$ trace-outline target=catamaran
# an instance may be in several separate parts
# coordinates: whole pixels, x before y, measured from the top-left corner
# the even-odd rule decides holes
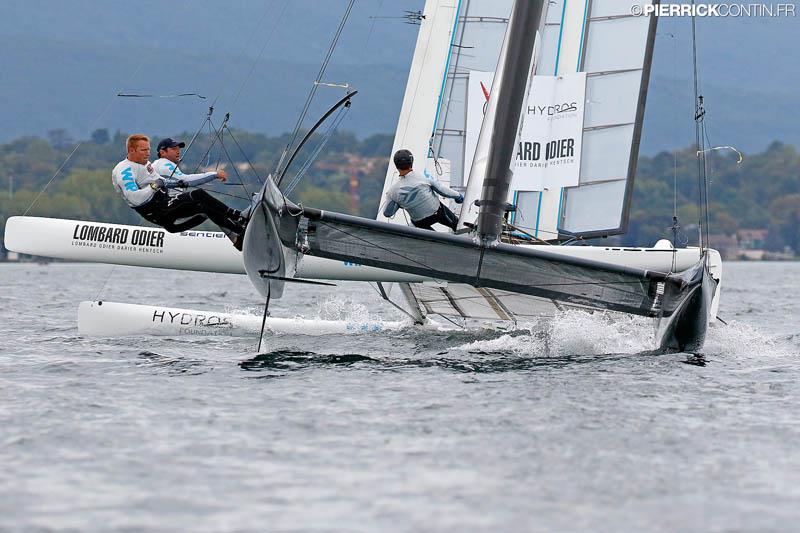
[[[217,232],[170,234],[157,229],[30,217],[11,217],[7,223],[6,247],[19,252],[68,259],[165,268],[245,273],[266,300],[282,297],[286,283],[320,280],[347,280],[376,282],[383,297],[421,325],[433,314],[467,325],[472,320],[509,322],[552,315],[568,307],[653,317],[657,324],[657,349],[700,351],[709,322],[717,316],[721,278],[721,257],[703,241],[699,247],[678,248],[666,239],[649,248],[577,245],[590,238],[626,233],[654,46],[657,18],[631,15],[631,1],[578,2],[534,0],[509,3],[480,0],[427,0],[424,10],[393,147],[425,155],[423,171],[466,192],[457,235],[411,228],[402,216],[372,220],[295,205],[279,188],[284,172],[268,177],[255,200],[241,255]],[[387,165],[384,193],[398,177],[391,165]]]

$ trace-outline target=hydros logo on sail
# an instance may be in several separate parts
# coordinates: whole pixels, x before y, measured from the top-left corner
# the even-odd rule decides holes
[[[530,115],[546,116],[551,117],[556,117],[565,113],[579,112],[578,101],[573,101],[571,102],[566,102],[558,104],[543,106],[534,104],[527,107],[527,114]]]
[[[129,228],[113,227],[85,224],[76,224],[72,238],[72,245],[76,246],[118,250],[154,253],[163,253],[165,231],[161,230],[143,228],[130,230]]]

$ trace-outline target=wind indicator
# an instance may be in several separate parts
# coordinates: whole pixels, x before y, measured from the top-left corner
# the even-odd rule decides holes
[[[697,157],[699,157],[703,154],[714,151],[725,150],[730,150],[735,152],[738,156],[737,164],[741,164],[743,161],[743,154],[739,150],[732,146],[717,146],[719,147],[714,147],[699,151],[697,151]]]
[[[406,14],[399,16],[373,16],[369,18],[374,19],[403,19],[405,24],[417,25],[421,25],[422,20],[426,19],[426,17],[421,10],[415,11],[405,10],[404,13]]]

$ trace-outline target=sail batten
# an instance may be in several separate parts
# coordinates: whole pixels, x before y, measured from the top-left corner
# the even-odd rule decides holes
[[[657,21],[656,17],[636,17],[631,15],[630,2],[604,0],[591,2],[585,30],[585,49],[580,68],[587,74],[586,104],[579,186],[566,188],[558,192],[559,211],[555,226],[558,232],[586,237],[602,236],[625,233],[627,228],[638,154]],[[647,3],[659,3],[655,0]]]

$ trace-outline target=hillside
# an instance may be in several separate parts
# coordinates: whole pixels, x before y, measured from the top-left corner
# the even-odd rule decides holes
[[[768,230],[767,247],[780,252],[785,246],[800,252],[800,154],[795,147],[774,142],[765,151],[746,154],[741,166],[730,153],[716,152],[709,160],[711,232],[729,236],[741,229]],[[359,141],[353,133],[341,132],[332,137],[290,198],[311,206],[373,218],[378,208],[392,136],[379,134]],[[107,132],[96,132],[93,140],[85,143],[30,211],[31,215],[141,224],[138,215],[129,209],[110,185],[110,169],[123,157],[124,135],[120,133],[109,139]],[[689,243],[697,243],[697,232],[691,228],[698,223],[697,194],[698,186],[695,150],[690,147],[674,153],[663,152],[651,157],[640,157],[635,185],[629,232],[621,239],[624,244],[646,245],[670,236],[676,182],[678,215]],[[0,232],[7,217],[23,213],[68,155],[71,147],[56,148],[45,140],[28,137],[0,145],[0,167],[6,170],[0,180]],[[208,187],[227,202],[240,207],[247,205],[248,192],[258,189],[259,177],[270,172],[287,141],[287,135],[270,137],[260,134],[236,131],[236,140],[254,166],[253,170],[229,138],[226,142],[235,164],[228,166],[232,185],[216,184]],[[213,167],[225,160],[217,145],[209,153],[210,137],[204,134],[187,156],[184,168],[192,170],[201,164]],[[207,151],[210,156],[200,160]]]
[[[104,1],[102,10],[91,0],[58,3],[41,0],[24,3],[0,3],[0,36],[7,44],[0,59],[3,74],[0,143],[25,135],[44,135],[48,130],[64,128],[74,137],[86,137],[93,129],[160,131],[190,130],[202,121],[209,103],[219,95],[216,105],[219,114],[230,110],[234,126],[272,136],[291,129],[326,51],[346,2],[302,0],[279,2],[182,0],[172,3],[168,12],[156,0],[140,0],[134,9],[121,0]],[[784,51],[794,49],[797,19],[730,18],[698,20],[702,89],[706,97],[712,141],[758,152],[776,140],[800,146],[800,134],[791,111],[794,100],[793,90],[800,82],[800,69],[787,67]],[[326,81],[350,84],[361,91],[345,126],[360,138],[394,130],[416,37],[416,27],[392,18],[422,7],[422,0],[410,0],[400,3],[363,0],[357,2],[330,66]],[[688,19],[661,19],[641,150],[647,155],[687,145],[693,138],[690,125],[692,113],[690,37]],[[206,95],[206,101],[195,98],[139,99],[114,98],[118,91],[165,95],[188,92]],[[323,99],[337,98],[342,90],[325,88]]]

